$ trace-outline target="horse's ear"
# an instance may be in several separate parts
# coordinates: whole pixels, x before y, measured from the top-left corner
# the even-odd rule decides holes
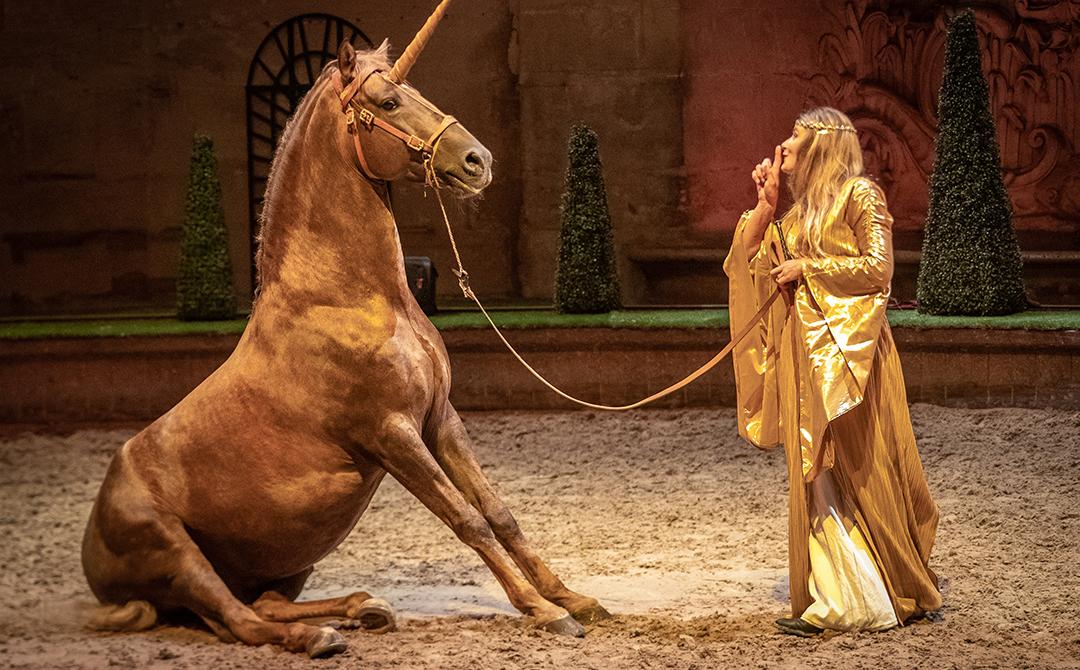
[[[338,64],[342,79],[342,82],[346,84],[355,77],[356,53],[349,40],[343,40],[338,50]]]

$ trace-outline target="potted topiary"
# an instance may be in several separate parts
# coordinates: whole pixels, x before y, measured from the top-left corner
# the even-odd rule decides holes
[[[177,279],[177,303],[178,317],[183,320],[217,320],[234,318],[236,312],[236,301],[232,286],[232,275],[228,249],[228,237],[221,198],[221,190],[211,138],[204,135],[195,135],[190,167],[185,216],[182,231],[179,269]]]
[[[1024,310],[1027,305],[1023,281],[1021,258],[1012,219],[1012,207],[1003,181],[999,149],[989,105],[988,87],[981,68],[980,50],[974,14],[969,10],[958,14],[949,24],[943,78],[939,97],[937,153],[930,181],[930,200],[917,287],[918,311],[938,315],[1004,315]]]
[[[563,313],[595,313],[606,312],[619,308],[620,299],[612,230],[596,134],[585,125],[576,125],[572,128],[569,144],[569,162],[561,208],[560,244],[556,270],[554,300],[556,311]]]

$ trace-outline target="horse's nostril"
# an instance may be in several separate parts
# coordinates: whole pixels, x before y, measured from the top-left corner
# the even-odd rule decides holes
[[[484,160],[477,152],[473,151],[468,154],[465,159],[465,169],[469,174],[474,176],[483,173],[484,169]]]

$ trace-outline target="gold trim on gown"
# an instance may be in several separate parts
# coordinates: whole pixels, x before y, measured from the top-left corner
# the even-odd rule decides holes
[[[790,305],[777,300],[766,319],[733,351],[740,435],[761,449],[784,444],[789,474],[789,561],[792,613],[798,618],[816,601],[811,593],[811,497],[813,481],[822,473],[828,472],[844,514],[839,527],[853,527],[877,569],[898,622],[941,607],[937,578],[928,565],[939,514],[926,483],[910,420],[902,371],[886,316],[893,266],[891,233],[892,219],[879,186],[865,177],[846,181],[822,223],[822,256],[808,259]],[[757,255],[748,259],[740,237],[751,212],[741,217],[724,268],[728,278],[731,333],[741,329],[777,285],[768,272],[782,260],[776,226],[769,224]],[[781,223],[789,250],[797,248],[797,229],[788,216]]]

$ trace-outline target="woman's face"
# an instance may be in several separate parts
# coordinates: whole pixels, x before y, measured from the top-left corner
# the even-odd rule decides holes
[[[781,144],[783,159],[781,165],[782,172],[789,174],[793,172],[797,164],[798,158],[801,151],[805,144],[809,141],[813,134],[810,130],[797,125],[793,129],[791,136]]]

